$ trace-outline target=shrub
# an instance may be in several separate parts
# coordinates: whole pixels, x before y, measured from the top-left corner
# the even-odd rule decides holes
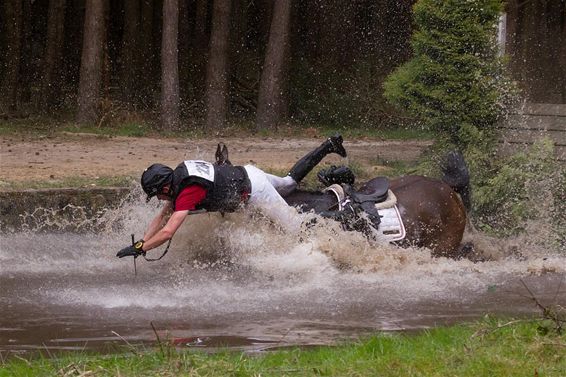
[[[307,123],[318,123],[331,126],[350,127],[364,127],[379,128],[395,125],[397,121],[391,113],[391,106],[387,104],[383,98],[380,84],[384,77],[374,68],[377,64],[369,58],[365,58],[338,71],[334,65],[300,60],[296,61],[290,89],[290,113],[295,120]]]
[[[554,149],[552,141],[547,137],[534,143],[527,151],[517,153],[505,159],[500,159],[492,172],[486,176],[484,182],[475,188],[473,201],[475,217],[479,227],[492,233],[500,235],[510,235],[524,230],[529,221],[538,221],[538,226],[549,219],[550,225],[558,231],[558,242],[563,242],[564,234],[560,235],[560,229],[564,229],[564,183],[565,171],[554,158]]]
[[[422,121],[424,125],[446,136],[448,141],[459,149],[467,152],[469,146],[491,148],[495,145],[483,140],[493,140],[496,132],[495,125],[504,115],[509,101],[513,96],[512,84],[505,76],[501,59],[497,56],[496,27],[499,15],[502,9],[500,0],[419,0],[414,7],[414,17],[417,29],[412,38],[414,57],[388,77],[384,85],[384,95],[393,104],[401,108]]]
[[[503,59],[498,56],[495,36],[498,19],[502,6],[500,0],[419,0],[414,7],[414,18],[417,28],[412,38],[414,57],[391,74],[384,84],[384,96],[393,104],[420,120],[421,124],[437,132],[437,140],[417,168],[417,172],[437,176],[440,157],[449,149],[456,148],[464,153],[471,173],[473,198],[473,217],[479,227],[499,235],[511,235],[527,229],[534,219],[535,228],[544,229],[562,249],[566,243],[565,218],[566,171],[553,157],[553,145],[550,139],[540,140],[527,151],[505,158],[499,157],[496,153],[498,135],[497,124],[502,122],[518,96],[514,85],[505,73]]]

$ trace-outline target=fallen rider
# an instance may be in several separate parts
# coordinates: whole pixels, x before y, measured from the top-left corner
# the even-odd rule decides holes
[[[206,161],[192,160],[183,161],[174,169],[159,163],[153,164],[144,171],[141,178],[141,184],[148,201],[155,196],[165,204],[149,225],[142,239],[124,248],[117,253],[117,257],[140,256],[170,240],[189,214],[205,212],[234,212],[245,206],[256,208],[287,231],[293,234],[298,233],[302,220],[295,208],[288,205],[282,197],[293,191],[301,180],[328,154],[335,153],[346,158],[346,151],[342,145],[343,139],[339,134],[327,139],[318,147],[299,160],[285,177],[271,175],[252,165],[240,166],[224,165],[216,165]]]

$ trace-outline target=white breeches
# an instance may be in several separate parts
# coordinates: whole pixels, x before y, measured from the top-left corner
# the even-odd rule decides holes
[[[296,234],[300,229],[302,221],[300,214],[295,209],[287,204],[280,193],[290,193],[296,186],[296,182],[290,177],[283,178],[268,174],[252,165],[246,165],[245,168],[251,183],[251,191],[248,205],[257,208],[263,213],[281,226],[290,233]]]
[[[290,176],[280,177],[266,173],[265,174],[269,181],[281,196],[284,197],[290,193],[297,188],[297,184]]]

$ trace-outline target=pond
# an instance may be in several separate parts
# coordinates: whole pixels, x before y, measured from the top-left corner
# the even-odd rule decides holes
[[[69,350],[113,351],[117,346],[168,340],[181,347],[236,347],[248,350],[259,350],[292,345],[330,344],[380,331],[416,330],[477,319],[489,313],[516,316],[540,316],[532,295],[545,305],[566,305],[566,255],[546,249],[533,241],[515,240],[500,244],[487,242],[484,236],[472,235],[472,241],[482,245],[492,260],[480,263],[433,258],[428,251],[371,245],[358,235],[325,228],[314,228],[298,239],[291,239],[255,214],[229,215],[197,215],[189,217],[174,239],[170,251],[161,261],[151,263],[138,258],[136,275],[132,259],[115,258],[117,251],[131,242],[130,233],[142,234],[156,207],[135,204],[105,214],[109,226],[96,232],[43,231],[32,229],[0,234],[0,351],[5,355],[39,351],[49,354]]]

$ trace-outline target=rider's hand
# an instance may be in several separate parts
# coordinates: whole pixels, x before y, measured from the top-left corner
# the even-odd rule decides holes
[[[121,258],[129,256],[137,257],[141,255],[145,255],[145,250],[144,252],[143,248],[144,241],[142,240],[139,241],[138,241],[133,245],[124,248],[119,251],[116,255],[117,257]]]

